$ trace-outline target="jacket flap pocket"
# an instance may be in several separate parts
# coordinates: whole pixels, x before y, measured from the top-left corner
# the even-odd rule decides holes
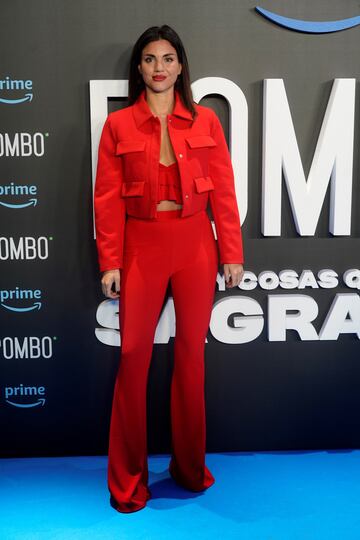
[[[121,141],[117,143],[116,148],[116,155],[119,155],[127,153],[134,152],[143,151],[145,148],[145,141]]]
[[[122,183],[121,195],[124,197],[131,196],[139,196],[143,195],[145,181],[128,181]]]
[[[208,177],[202,177],[194,178],[194,181],[196,186],[196,190],[199,194],[200,193],[207,191],[214,190],[214,185],[212,180],[211,177],[207,176]]]
[[[191,148],[212,147],[217,146],[217,144],[213,138],[211,136],[207,135],[196,135],[198,136],[187,137],[186,140],[188,144]]]

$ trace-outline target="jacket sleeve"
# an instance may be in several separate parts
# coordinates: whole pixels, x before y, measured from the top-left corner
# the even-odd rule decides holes
[[[209,192],[210,200],[210,205],[215,224],[220,257],[220,264],[231,263],[244,263],[242,235],[238,206],[236,197],[234,175],[230,155],[221,123],[216,114],[212,110],[212,130],[211,135],[217,145],[211,149],[211,156],[209,164],[209,174],[213,181],[215,189]]]
[[[116,145],[111,128],[111,118],[112,112],[107,117],[103,127],[99,145],[94,197],[95,228],[96,232],[96,241],[100,271],[103,271],[122,268],[123,264],[123,245],[126,214],[125,203],[121,196],[122,174],[122,167],[121,158],[116,157]]]

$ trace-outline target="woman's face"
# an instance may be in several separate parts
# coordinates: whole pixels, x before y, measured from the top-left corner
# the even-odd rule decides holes
[[[144,47],[141,57],[141,61],[138,68],[144,80],[145,86],[157,93],[166,91],[170,88],[174,86],[178,76],[181,72],[183,66],[179,63],[176,49],[166,40],[161,39],[156,41],[151,42]]]

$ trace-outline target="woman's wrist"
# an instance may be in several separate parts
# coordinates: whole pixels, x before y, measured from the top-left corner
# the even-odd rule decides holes
[[[120,268],[115,268],[113,269],[108,269],[103,271],[102,274],[103,275],[110,272],[118,271],[119,269]]]

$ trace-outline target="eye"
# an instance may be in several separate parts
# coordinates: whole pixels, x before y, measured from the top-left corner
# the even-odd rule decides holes
[[[151,57],[147,57],[143,60],[147,63],[148,63],[153,59]]]

